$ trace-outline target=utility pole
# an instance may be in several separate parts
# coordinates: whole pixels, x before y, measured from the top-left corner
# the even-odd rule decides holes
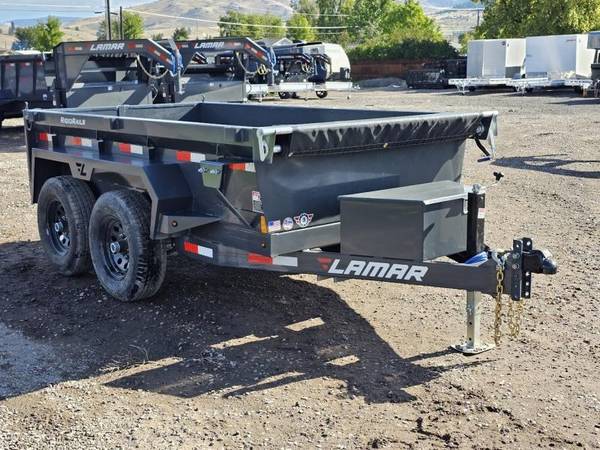
[[[121,40],[123,40],[125,39],[124,35],[123,20],[123,8],[121,5],[119,8],[119,13],[120,31],[120,36]]]
[[[106,5],[105,9],[106,15],[106,22],[107,38],[108,40],[112,40],[112,34],[111,19],[110,4],[110,0],[106,0]]]

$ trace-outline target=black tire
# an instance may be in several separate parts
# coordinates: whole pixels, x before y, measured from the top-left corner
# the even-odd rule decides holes
[[[89,234],[91,257],[96,274],[100,283],[109,294],[120,301],[129,302],[151,297],[159,290],[165,277],[167,257],[165,241],[150,239],[150,202],[142,193],[129,190],[119,190],[106,193],[99,198],[94,206],[90,220]]]
[[[88,239],[88,231],[90,215],[95,201],[94,195],[87,183],[69,176],[60,176],[48,179],[43,185],[38,198],[38,228],[42,245],[49,259],[61,274],[69,276],[77,275],[91,271],[91,262]]]
[[[327,97],[328,95],[328,91],[316,91],[316,94],[318,98],[323,99]]]
[[[288,92],[279,92],[278,94],[281,100],[282,99],[289,99],[291,96],[292,95]]]

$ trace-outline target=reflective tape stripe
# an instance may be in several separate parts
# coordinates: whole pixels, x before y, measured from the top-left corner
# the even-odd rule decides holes
[[[282,256],[277,256],[273,258],[273,264],[275,265],[279,265],[293,267],[298,267],[298,258],[294,257]]]
[[[92,140],[88,138],[84,138],[76,136],[71,136],[73,137],[69,137],[65,140],[67,145],[79,146],[92,147]]]
[[[248,253],[247,257],[248,263],[252,264],[275,265],[293,267],[298,267],[298,258],[294,257],[282,256],[271,257],[258,254],[254,253]]]
[[[202,246],[192,243],[188,241],[184,241],[184,250],[187,252],[196,254],[210,258],[213,258],[213,250],[210,248]]]
[[[254,163],[232,163],[228,164],[229,169],[235,171],[256,172]]]
[[[193,162],[201,162],[206,160],[206,156],[205,154],[186,151],[177,151],[176,153],[176,157],[178,161]]]
[[[265,256],[258,254],[252,253],[248,253],[247,258],[248,262],[252,264],[262,264],[271,265],[273,261],[271,257]]]
[[[126,153],[130,153],[142,155],[144,154],[144,147],[139,145],[135,145],[126,143],[118,143],[118,147],[121,152]]]

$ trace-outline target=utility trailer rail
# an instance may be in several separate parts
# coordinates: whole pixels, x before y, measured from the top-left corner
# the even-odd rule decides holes
[[[192,258],[211,264],[292,273],[308,273],[336,279],[352,278],[468,290],[468,342],[458,349],[473,354],[490,348],[478,341],[478,293],[494,294],[498,303],[506,293],[516,302],[531,296],[533,273],[555,273],[556,265],[547,251],[534,249],[531,239],[515,239],[511,251],[493,251],[484,243],[485,189],[460,183],[466,141],[472,139],[489,155],[493,155],[496,130],[496,112],[440,113],[265,106],[246,104],[202,103],[57,110],[28,110],[24,111],[32,201],[38,204],[39,231],[45,251],[59,271],[69,275],[88,271],[92,263],[101,284],[112,296],[125,302],[151,296],[159,289],[165,274],[167,252],[176,250]]]
[[[508,86],[511,80],[510,78],[455,78],[448,80],[448,84],[456,87],[459,92],[464,95],[465,94],[483,88],[499,88]]]

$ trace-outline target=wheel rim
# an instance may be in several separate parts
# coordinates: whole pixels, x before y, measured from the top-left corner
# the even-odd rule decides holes
[[[109,274],[116,279],[123,279],[127,274],[129,267],[129,261],[128,240],[120,220],[114,217],[109,217],[104,221],[102,229],[104,238],[101,244],[102,246],[105,266]]]
[[[69,250],[71,241],[69,225],[64,207],[60,201],[54,199],[48,206],[46,217],[47,217],[47,233],[50,238],[51,245],[57,253],[64,256]]]

